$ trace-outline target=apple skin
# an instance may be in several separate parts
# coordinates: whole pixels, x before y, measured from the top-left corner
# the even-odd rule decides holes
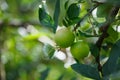
[[[71,53],[74,58],[78,60],[83,59],[88,56],[89,52],[89,48],[88,44],[82,41],[77,41],[79,42],[75,42],[70,48]]]
[[[58,30],[55,35],[54,38],[55,41],[58,46],[62,48],[66,48],[72,45],[74,41],[75,37],[73,33],[73,32],[66,28],[61,28],[63,29]]]

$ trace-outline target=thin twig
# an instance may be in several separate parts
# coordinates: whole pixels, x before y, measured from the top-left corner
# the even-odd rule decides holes
[[[107,31],[110,26],[112,22],[114,22],[115,17],[117,14],[119,10],[119,7],[113,7],[111,10],[110,14],[109,14],[107,19],[105,23],[101,26],[102,30],[102,34],[99,38],[96,43],[96,47],[97,46],[99,50],[99,54],[96,58],[96,62],[98,63],[98,69],[101,73],[103,77],[102,68],[102,67],[100,63],[100,52],[103,41],[107,36],[108,38],[108,34]]]
[[[96,6],[94,7],[88,11],[88,13],[81,18],[74,28],[74,31],[76,31],[78,27],[79,27],[81,22],[91,13],[92,13],[93,10],[99,6],[99,4],[96,4],[98,5],[94,5]]]

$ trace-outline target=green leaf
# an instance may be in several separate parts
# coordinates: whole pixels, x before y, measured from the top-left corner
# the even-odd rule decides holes
[[[117,70],[120,70],[120,56],[117,62]]]
[[[24,37],[23,39],[26,40],[36,40],[43,34],[37,33],[39,34],[30,34]]]
[[[111,5],[105,4],[100,4],[102,5],[98,6],[97,11],[97,17],[103,17],[107,18],[108,14],[109,14],[112,7]]]
[[[41,76],[40,80],[46,80],[48,75],[49,75],[50,69],[51,68],[47,68],[47,69],[42,72],[41,71]]]
[[[54,22],[50,15],[48,15],[44,8],[44,7],[40,8],[39,9],[39,20],[41,25],[47,27],[52,28],[54,30],[55,29],[54,24]]]
[[[66,10],[68,7],[69,0],[67,0],[65,3],[64,7],[65,7]]]
[[[120,69],[118,65],[119,65],[119,61],[118,61],[120,58],[120,40],[116,42],[113,46],[111,50],[109,59],[107,61],[103,66],[103,72],[104,76],[106,76],[110,75],[110,74],[115,72],[119,70],[116,69]]]
[[[60,0],[57,0],[56,2],[54,15],[54,20],[55,24],[54,27],[54,31],[55,33],[58,23],[58,22],[60,11]]]
[[[98,57],[99,53],[99,50],[96,45],[91,45],[90,48],[91,53],[94,57]]]
[[[82,36],[89,37],[98,37],[98,35],[92,35],[88,33],[83,32],[79,30],[79,34]]]
[[[53,56],[55,51],[54,47],[49,44],[45,44],[43,48],[43,50],[44,54],[50,58],[52,58],[52,56]]]
[[[80,5],[76,4],[78,3],[74,3],[70,5],[67,11],[67,15],[69,19],[72,19],[78,17],[80,12]]]
[[[110,27],[107,32],[108,32],[109,35],[110,36],[105,39],[107,42],[115,43],[118,39],[119,37],[119,33],[116,31],[111,27]]]
[[[115,5],[119,7],[120,7],[120,0],[107,0],[106,4],[107,3],[108,4]]]
[[[68,27],[69,26],[76,24],[80,19],[79,17],[74,18],[71,20],[66,17],[65,17],[63,21],[64,26]]]
[[[116,72],[118,73],[114,73],[110,75],[110,80],[120,80],[120,71]]]
[[[90,65],[80,64],[74,64],[71,66],[73,70],[74,70],[80,74],[86,77],[98,80],[100,80],[100,76],[98,71],[97,68],[89,66]]]
[[[68,27],[69,25],[69,19],[68,21],[64,18],[62,22],[64,26]]]
[[[78,3],[80,3],[84,2],[84,0],[78,0]]]

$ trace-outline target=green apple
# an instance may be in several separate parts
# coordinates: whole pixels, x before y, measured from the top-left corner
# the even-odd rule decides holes
[[[66,48],[72,45],[74,41],[75,37],[72,31],[71,31],[67,28],[61,28],[63,29],[59,29],[56,33],[54,37],[55,41],[58,46],[62,48]]]
[[[77,41],[79,42],[75,42],[70,48],[71,53],[74,58],[78,60],[83,59],[88,56],[89,52],[89,48],[88,44],[82,41]]]

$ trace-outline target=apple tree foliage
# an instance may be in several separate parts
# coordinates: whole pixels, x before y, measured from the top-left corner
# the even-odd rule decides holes
[[[48,28],[52,30],[54,34],[56,33],[58,26],[60,27],[64,27],[62,26],[69,28],[75,34],[76,40],[82,40],[86,42],[89,45],[90,51],[89,50],[90,56],[93,56],[93,60],[92,62],[88,64],[83,61],[84,62],[78,61],[76,61],[76,63],[71,65],[71,68],[79,74],[80,74],[86,77],[96,80],[107,80],[111,79],[114,80],[118,80],[120,79],[119,74],[120,75],[120,30],[120,0],[46,0],[46,3],[44,0],[41,4],[39,8],[39,19],[41,26],[47,27]],[[46,46],[46,52],[50,57],[51,58],[54,54],[55,48],[50,45],[48,46]],[[116,76],[114,75],[118,75],[119,76]]]

